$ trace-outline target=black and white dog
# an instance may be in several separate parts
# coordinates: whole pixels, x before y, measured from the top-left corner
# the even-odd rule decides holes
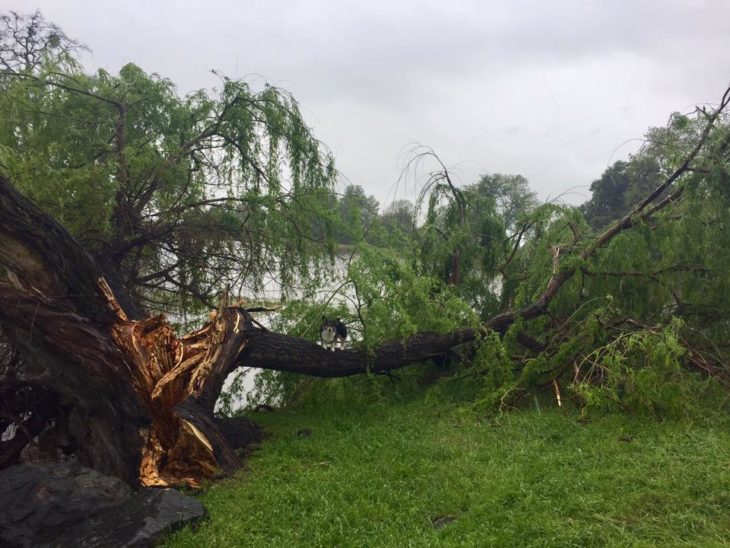
[[[344,349],[345,341],[347,337],[347,328],[339,317],[335,320],[327,319],[324,315],[322,318],[323,322],[320,329],[320,337],[322,346],[333,351],[337,350],[337,343],[340,342],[340,350]]]

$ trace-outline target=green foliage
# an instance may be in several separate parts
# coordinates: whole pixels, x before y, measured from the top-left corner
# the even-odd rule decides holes
[[[535,210],[539,204],[536,193],[530,189],[527,179],[520,175],[490,174],[483,174],[477,183],[465,187],[465,192],[494,199],[497,212],[503,224],[509,232],[515,232],[529,214]]]
[[[535,301],[544,290],[550,278],[560,270],[576,270],[583,266],[577,253],[588,229],[581,213],[575,208],[553,204],[544,204],[534,210],[526,220],[528,228],[523,237],[523,243],[509,264],[503,270],[506,276],[504,283],[501,300],[502,308],[521,308]],[[560,292],[551,304],[551,309],[560,314],[568,314],[574,309],[580,299],[579,280],[575,279],[568,282],[567,288]]]
[[[416,228],[415,210],[413,204],[407,200],[396,200],[390,204],[369,228],[366,239],[369,244],[400,251],[411,255],[417,243],[414,232]]]
[[[377,220],[379,204],[374,197],[366,195],[362,187],[354,185],[348,185],[338,203],[340,223],[337,229],[337,242],[343,244],[352,244],[361,242]]]
[[[322,314],[345,318],[354,343],[369,351],[383,342],[426,330],[443,332],[535,305],[561,275],[565,280],[536,319],[516,322],[504,336],[487,336],[456,377],[473,379],[480,408],[508,407],[521,397],[552,389],[551,381],[569,382],[573,366],[591,371],[575,379],[575,390],[587,412],[618,408],[660,416],[688,414],[712,387],[686,370],[699,367],[719,378],[728,377],[730,327],[730,125],[723,115],[686,173],[653,203],[674,192],[675,200],[648,217],[630,219],[631,228],[608,240],[596,240],[595,232],[626,214],[685,161],[703,133],[709,114],[701,109],[691,115],[673,115],[666,127],[648,130],[646,145],[626,161],[617,162],[591,185],[592,199],[580,208],[538,203],[525,178],[518,175],[485,174],[475,183],[456,188],[447,169],[429,148],[416,155],[413,163],[436,158],[441,169],[430,175],[415,206],[406,200],[393,203],[379,216],[377,201],[359,186],[349,185],[340,198],[333,193],[335,173],[331,156],[311,134],[293,97],[282,90],[221,76],[219,89],[180,96],[170,80],[129,63],[116,74],[84,71],[74,57],[82,47],[37,14],[27,18],[13,14],[0,19],[0,167],[22,191],[59,220],[149,309],[173,312],[181,325],[196,321],[226,285],[236,294],[257,290],[275,280],[287,305],[273,328],[316,341]],[[335,399],[378,396],[390,380],[342,380],[327,384],[270,373],[257,377],[259,397],[268,400],[302,401],[321,388]],[[325,298],[315,289],[330,282],[337,243],[351,254],[346,273]]]
[[[481,412],[502,408],[504,401],[517,386],[519,375],[517,364],[512,358],[509,351],[509,344],[495,333],[491,332],[481,343],[474,358],[474,365],[477,374],[481,377],[479,382],[480,394],[476,402],[475,408]]]
[[[495,197],[478,191],[475,187],[456,190],[446,184],[435,184],[429,196],[425,222],[418,232],[419,259],[428,274],[453,287],[455,291],[485,316],[496,312],[498,299],[494,285],[497,274],[497,267],[506,255],[506,237],[504,221],[498,213]]]
[[[365,348],[373,348],[384,341],[404,338],[419,331],[434,331],[443,333],[464,326],[476,325],[477,318],[469,305],[455,295],[439,280],[421,273],[399,254],[369,246],[363,246],[357,259],[348,268],[348,278],[354,287],[357,314],[362,324],[362,341]]]
[[[688,351],[678,338],[682,322],[675,320],[660,331],[644,330],[623,334],[608,343],[593,350],[576,365],[575,374],[576,381],[570,386],[584,402],[583,413],[615,411],[619,410],[650,414],[654,417],[676,417],[701,413],[711,400],[721,403],[719,386],[712,380],[703,379],[687,370],[684,359]]]
[[[461,366],[442,378],[432,377],[429,399],[446,402],[467,380],[479,412],[530,404],[532,395],[544,395],[553,406],[553,379],[563,386],[564,398],[574,398],[586,416],[617,409],[661,418],[696,414],[705,401],[719,405],[720,385],[696,374],[698,365],[720,376],[726,373],[724,340],[728,337],[729,277],[709,275],[730,269],[726,220],[730,207],[726,153],[727,129],[723,126],[701,158],[701,168],[682,179],[686,197],[649,222],[637,222],[590,257],[580,255],[593,244],[591,230],[581,209],[548,204],[520,213],[518,222],[507,222],[508,201],[499,202],[499,182],[511,181],[505,176],[486,177],[477,185],[456,190],[445,183],[433,185],[424,224],[414,234],[419,244],[416,254],[364,246],[348,272],[354,292],[350,317],[365,348],[373,348],[387,339],[402,338],[423,329],[445,331],[476,320],[475,312],[487,317],[498,310],[526,308],[540,298],[551,279],[564,273],[570,277],[550,302],[548,314],[527,322],[518,320],[503,337],[493,334],[483,340]],[[678,159],[658,159],[659,148],[649,147],[618,168],[633,182],[619,193],[623,198],[643,187],[630,178],[639,173],[651,174],[676,168]],[[315,401],[363,396],[377,401],[387,383],[369,380],[317,384]],[[696,122],[673,120],[667,132],[696,132]],[[518,340],[528,336],[541,348],[528,350]],[[516,177],[517,194],[530,197]],[[668,139],[686,146],[692,139]],[[458,264],[459,280],[453,278],[455,260]],[[512,238],[504,228],[512,223]]]
[[[311,299],[290,301],[274,320],[272,327],[277,331],[318,342],[322,316],[342,319],[348,327],[348,344],[370,352],[386,341],[402,339],[417,332],[430,331],[445,333],[461,327],[478,325],[479,319],[469,305],[457,297],[440,281],[417,273],[410,263],[393,251],[362,244],[348,267],[345,280],[327,302],[318,302]],[[257,403],[276,401],[283,404],[300,406],[319,405],[325,401],[350,401],[373,402],[380,401],[384,395],[395,392],[405,395],[425,377],[432,375],[434,369],[423,367],[414,371],[402,370],[397,373],[398,381],[382,376],[369,375],[358,378],[332,379],[309,379],[290,374],[266,372],[256,377],[257,386],[251,400]]]
[[[228,285],[237,293],[258,285],[275,270],[285,286],[296,277],[308,277],[315,266],[334,250],[331,241],[334,170],[332,159],[311,134],[302,117],[297,102],[283,90],[267,85],[255,90],[248,82],[221,76],[219,90],[200,90],[181,98],[170,80],[129,63],[115,75],[102,70],[87,74],[77,63],[71,63],[74,47],[48,48],[28,70],[7,64],[1,72],[0,115],[0,147],[13,153],[2,155],[3,168],[16,186],[62,223],[150,308],[187,313],[215,304],[215,295]],[[44,21],[20,19],[20,25],[45,25]],[[11,40],[5,32],[0,39]]]
[[[727,219],[730,212],[728,162],[729,125],[722,119],[690,171],[671,189],[683,188],[683,197],[646,222],[633,219],[633,228],[619,234],[587,259],[579,253],[595,245],[581,210],[550,205],[537,207],[529,218],[529,225],[505,272],[501,308],[520,309],[537,301],[556,275],[567,274],[571,276],[550,302],[548,314],[519,326],[515,324],[504,339],[490,341],[489,347],[480,349],[476,357],[483,374],[479,403],[482,409],[508,408],[518,402],[530,402],[529,394],[551,393],[553,378],[573,389],[585,414],[617,410],[651,414],[656,418],[696,414],[708,401],[720,407],[725,387],[698,374],[698,370],[711,373],[714,379],[726,379],[729,290],[727,272],[730,265]],[[627,162],[615,165],[604,177],[623,177],[623,187],[615,190],[606,218],[624,215],[638,198],[681,164],[703,128],[703,116],[673,117],[667,128],[649,131],[650,143]],[[594,192],[594,201],[582,210],[594,213],[589,222],[597,226],[596,203],[609,201],[605,184]],[[509,339],[519,331],[544,348],[529,351]],[[585,364],[593,364],[586,376],[581,372]]]
[[[629,212],[636,203],[647,196],[661,181],[662,173],[661,168],[655,157],[645,154],[640,154],[632,158],[630,162],[618,161],[611,166],[602,174],[601,178],[593,182],[590,187],[592,194],[591,199],[581,206],[590,225],[596,228],[601,228],[613,221],[622,217]]]

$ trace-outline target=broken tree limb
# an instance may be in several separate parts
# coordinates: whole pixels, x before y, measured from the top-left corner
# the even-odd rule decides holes
[[[595,256],[601,248],[605,247],[619,234],[648,219],[655,214],[678,200],[684,192],[684,187],[674,185],[681,177],[692,170],[692,164],[705,146],[717,121],[730,103],[730,87],[725,90],[718,106],[706,116],[706,122],[697,142],[678,167],[650,194],[622,218],[611,225],[587,245],[579,254],[581,260],[586,261]],[[564,267],[556,264],[552,275],[548,281],[542,294],[532,303],[516,311],[509,311],[496,315],[486,322],[485,326],[502,334],[519,318],[530,320],[546,314],[550,303],[563,285],[577,273],[578,267]],[[670,189],[674,190],[660,200],[658,199]]]
[[[230,473],[240,465],[239,460],[213,421],[214,406],[230,368],[247,344],[250,320],[244,309],[237,307],[224,307],[223,302],[214,319],[201,329],[178,339],[163,314],[139,321],[129,321],[111,292],[104,289],[106,283],[101,279],[100,285],[117,317],[117,321],[112,329],[112,337],[131,363],[131,381],[151,418],[146,444],[142,451],[140,470],[140,479],[143,484],[163,486],[183,483],[196,488],[202,479],[213,477],[221,470]]]

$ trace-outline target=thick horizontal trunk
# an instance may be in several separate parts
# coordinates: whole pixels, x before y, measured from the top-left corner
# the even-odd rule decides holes
[[[334,352],[309,341],[261,329],[253,328],[251,334],[249,348],[240,356],[237,365],[265,369],[284,371],[319,377],[342,377],[370,372],[375,373],[384,373],[433,358],[442,356],[455,346],[474,341],[479,337],[480,330],[466,328],[445,334],[426,332],[417,333],[401,341],[387,342],[370,352],[354,349],[348,349]]]

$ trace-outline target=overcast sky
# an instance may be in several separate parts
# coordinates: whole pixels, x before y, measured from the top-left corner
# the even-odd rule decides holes
[[[94,51],[85,60],[86,68],[116,71],[128,61],[176,81],[180,94],[217,84],[211,70],[285,87],[297,98],[315,135],[331,149],[343,178],[373,194],[384,206],[395,198],[414,198],[419,180],[414,175],[396,184],[414,143],[432,147],[465,185],[474,181],[484,172],[522,174],[542,200],[562,195],[568,203],[580,203],[589,197],[588,186],[608,165],[634,151],[649,126],[663,125],[672,111],[689,112],[696,104],[717,102],[730,81],[730,0],[613,0],[349,1],[122,0],[0,0],[1,11],[31,12],[36,9]]]

